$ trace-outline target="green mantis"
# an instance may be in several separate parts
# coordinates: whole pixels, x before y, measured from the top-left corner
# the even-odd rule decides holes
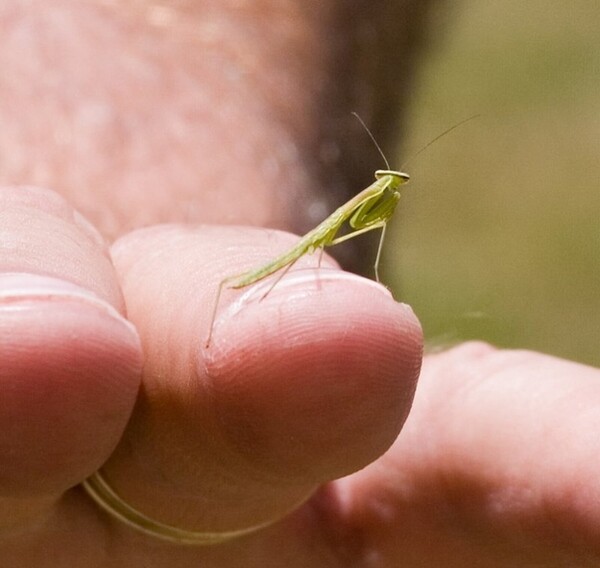
[[[408,182],[410,178],[408,174],[391,169],[378,143],[357,113],[351,113],[360,121],[383,158],[388,169],[375,171],[375,181],[370,185],[337,209],[317,226],[302,237],[295,246],[273,260],[258,268],[224,279],[219,285],[212,314],[209,336],[206,343],[207,348],[210,344],[216,315],[221,295],[224,287],[235,289],[247,287],[281,271],[279,276],[263,296],[263,299],[295,263],[299,259],[306,254],[311,254],[318,250],[322,253],[324,248],[333,246],[373,230],[382,229],[374,266],[375,279],[379,282],[379,264],[388,221],[392,217],[400,197],[399,187]],[[461,125],[480,115],[474,115],[456,124],[433,139],[412,157],[415,157],[440,138]],[[345,234],[337,236],[347,226],[348,230]]]
[[[379,283],[379,265],[387,224],[394,212],[400,196],[399,187],[409,181],[409,174],[389,169],[389,165],[382,153],[388,169],[375,171],[375,181],[370,185],[337,209],[317,226],[302,237],[294,247],[261,267],[224,279],[219,286],[213,310],[209,335],[206,344],[207,348],[210,345],[215,318],[223,288],[240,289],[258,282],[277,272],[282,271],[278,278],[267,292],[267,294],[302,256],[333,246],[370,231],[381,229],[381,233],[374,268],[376,279]],[[347,224],[350,231],[338,237],[340,232]],[[367,130],[380,152],[382,152],[368,129]]]

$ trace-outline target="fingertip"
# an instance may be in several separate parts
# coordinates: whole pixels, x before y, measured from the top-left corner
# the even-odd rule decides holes
[[[3,393],[0,432],[0,445],[5,449],[0,466],[0,486],[13,494],[46,494],[59,492],[79,481],[106,460],[122,433],[133,406],[140,379],[141,351],[136,329],[123,317],[124,305],[117,278],[105,244],[99,233],[57,193],[34,187],[6,187],[0,189],[0,200],[3,221],[0,227],[0,237],[5,246],[0,249],[0,379]]]
[[[204,353],[203,364],[210,379],[222,423],[242,451],[277,464],[281,473],[297,475],[301,471],[322,481],[355,471],[383,453],[398,435],[410,407],[421,362],[422,336],[419,322],[409,307],[395,302],[385,287],[341,270],[299,270],[287,276],[261,301],[265,284],[246,292],[226,310],[215,326],[214,344]],[[304,451],[288,443],[290,439],[298,440]]]
[[[28,273],[53,277],[67,281],[89,290],[120,310],[124,309],[123,300],[109,255],[106,243],[97,230],[61,196],[54,192],[43,188],[27,186],[0,187],[0,206],[3,214],[0,235],[5,246],[0,251],[0,272]]]

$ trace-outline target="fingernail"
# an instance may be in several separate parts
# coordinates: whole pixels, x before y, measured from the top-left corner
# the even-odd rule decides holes
[[[23,309],[25,303],[40,301],[53,301],[63,299],[71,301],[79,301],[88,305],[92,305],[101,310],[108,316],[120,321],[136,333],[132,324],[127,320],[110,304],[89,290],[67,281],[52,277],[26,273],[9,272],[0,274],[0,310],[15,309]]]
[[[266,279],[248,287],[239,297],[225,309],[215,323],[223,319],[227,319],[238,313],[244,306],[269,297],[275,297],[280,294],[285,294],[286,302],[310,296],[320,290],[322,286],[332,283],[337,283],[345,285],[355,285],[366,286],[393,299],[391,292],[383,285],[377,282],[355,274],[335,269],[319,268],[309,268],[307,269],[299,269],[286,275],[278,283],[273,280],[277,275]]]

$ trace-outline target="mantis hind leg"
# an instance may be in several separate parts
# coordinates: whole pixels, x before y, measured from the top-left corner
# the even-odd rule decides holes
[[[266,298],[271,292],[274,288],[288,272],[297,261],[298,261],[300,257],[298,257],[287,265],[276,278],[273,283],[261,298],[260,301]],[[324,252],[324,246],[320,246],[318,259],[317,268],[321,267],[322,260]]]
[[[292,261],[286,266],[282,269],[280,273],[271,285],[260,299],[259,301],[264,300],[272,291],[275,287],[288,272],[297,261],[301,257],[298,257]]]
[[[226,279],[222,280],[219,284],[212,311],[209,333],[207,339],[205,346],[207,348],[209,347],[211,342],[214,325],[221,295],[224,287],[226,283],[232,280],[230,277]]]
[[[321,266],[323,256],[324,252],[324,246],[321,246],[320,249],[318,259],[317,268],[320,268]]]

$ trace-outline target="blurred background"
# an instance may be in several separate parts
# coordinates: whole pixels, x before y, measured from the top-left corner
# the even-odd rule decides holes
[[[400,156],[391,163],[395,167],[442,131],[474,114],[482,115],[445,136],[405,165],[412,178],[390,227],[390,239],[386,242],[383,280],[391,285],[397,298],[412,305],[424,325],[428,345],[434,348],[473,338],[483,339],[500,346],[529,348],[600,366],[600,3],[596,0],[479,2],[475,0],[458,0],[437,9],[431,47],[413,98],[407,135]]]

